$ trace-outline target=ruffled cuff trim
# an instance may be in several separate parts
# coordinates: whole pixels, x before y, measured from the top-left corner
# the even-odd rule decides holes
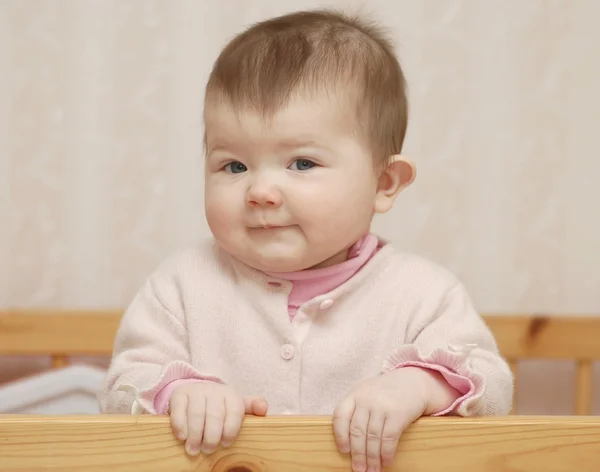
[[[176,361],[167,365],[156,383],[151,387],[147,389],[139,391],[136,401],[132,410],[133,414],[137,409],[137,412],[145,412],[153,414],[158,413],[155,409],[155,401],[156,397],[164,387],[177,380],[200,380],[211,381],[219,383],[224,383],[220,378],[210,375],[200,373],[184,361]]]
[[[415,345],[406,345],[394,352],[383,364],[382,373],[386,373],[399,368],[411,366],[430,369],[440,372],[446,381],[462,395],[442,411],[436,412],[433,416],[439,416],[451,414],[462,416],[472,416],[479,408],[479,404],[482,399],[485,389],[485,382],[483,376],[472,369],[469,360],[470,351],[476,346],[469,345],[460,349],[449,346],[449,350],[436,349],[426,356],[421,354]]]

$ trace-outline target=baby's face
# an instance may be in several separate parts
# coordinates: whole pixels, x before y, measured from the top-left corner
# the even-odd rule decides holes
[[[205,112],[207,154],[205,184],[205,206],[208,223],[215,238],[226,251],[249,266],[268,272],[286,272],[331,265],[345,260],[347,249],[369,230],[377,188],[377,173],[371,154],[364,140],[356,134],[353,119],[333,102],[296,98],[266,122],[258,112],[234,110],[226,104],[208,105]]]

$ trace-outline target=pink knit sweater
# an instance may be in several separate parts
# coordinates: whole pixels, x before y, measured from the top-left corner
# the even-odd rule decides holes
[[[512,377],[508,366],[498,354],[492,335],[474,309],[463,286],[447,271],[421,258],[396,251],[391,245],[381,242],[381,248],[356,274],[342,284],[295,307],[290,304],[291,321],[288,315],[288,302],[293,283],[275,274],[263,274],[236,261],[211,241],[171,257],[150,276],[125,314],[115,342],[115,350],[105,386],[99,397],[102,412],[122,413],[155,412],[156,397],[172,381],[184,379],[209,379],[230,384],[242,395],[262,395],[268,400],[270,414],[331,414],[346,392],[363,380],[402,366],[415,365],[437,370],[463,395],[442,414],[477,415],[508,414],[512,397]]]
[[[268,273],[272,277],[284,279],[293,282],[288,298],[288,313],[292,321],[300,306],[318,296],[333,290],[353,276],[379,249],[379,240],[374,234],[367,234],[351,247],[346,261],[325,268],[309,269],[294,272],[278,273]],[[172,393],[180,384],[201,381],[197,379],[177,379],[168,384],[157,393],[154,402],[155,410],[159,413],[166,413],[169,408],[169,404]],[[473,392],[468,388],[463,398]]]

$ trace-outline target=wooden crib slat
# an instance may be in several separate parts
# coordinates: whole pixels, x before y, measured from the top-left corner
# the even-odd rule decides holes
[[[591,360],[581,360],[577,362],[576,373],[575,410],[577,415],[591,415],[592,385],[593,365]]]
[[[313,417],[247,417],[234,447],[221,449],[211,456],[187,457],[181,444],[174,439],[167,417],[150,415],[132,416],[105,415],[48,417],[32,415],[0,416],[0,472],[43,470],[47,471],[124,472],[139,470],[158,472],[169,470],[207,472],[305,472],[351,471],[350,456],[341,454],[336,450],[330,418]],[[597,472],[600,461],[600,417],[525,417],[511,416],[502,418],[424,418],[411,425],[401,438],[395,462],[388,472],[480,472],[503,472],[509,469],[513,472],[555,472],[575,469],[579,472]]]
[[[65,355],[64,355],[55,354],[51,356],[51,364],[53,369],[56,369],[65,367],[69,365],[69,357]]]
[[[513,374],[514,389],[513,390],[513,407],[511,412],[513,415],[516,411],[517,397],[518,391],[517,393],[518,381],[518,359],[508,359],[507,361],[511,370]]]

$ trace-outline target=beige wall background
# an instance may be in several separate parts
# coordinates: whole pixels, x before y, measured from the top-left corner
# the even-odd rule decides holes
[[[121,307],[127,304],[144,278],[168,253],[209,233],[203,217],[201,106],[204,87],[211,65],[224,42],[252,21],[296,9],[333,5],[382,20],[393,36],[410,85],[411,116],[405,152],[417,162],[418,178],[391,213],[376,220],[374,229],[398,245],[432,259],[456,272],[468,287],[478,307],[485,312],[600,313],[600,157],[597,152],[600,121],[600,28],[600,2],[593,0],[386,0],[377,1],[243,0],[0,0],[0,307]],[[552,380],[539,375],[537,367],[526,368],[527,380],[553,395],[569,410],[570,391],[554,388],[557,377],[566,383],[573,376],[569,365],[558,365]],[[529,411],[539,408],[534,396],[529,398]]]

